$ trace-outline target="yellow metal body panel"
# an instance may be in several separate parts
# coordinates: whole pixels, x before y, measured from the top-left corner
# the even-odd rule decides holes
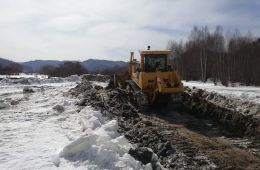
[[[133,56],[131,56],[129,64],[129,74],[131,78],[135,83],[141,90],[142,91],[148,94],[150,105],[154,102],[155,97],[158,93],[161,94],[168,94],[183,93],[184,91],[183,85],[179,76],[177,72],[175,71],[169,71],[163,72],[159,71],[151,72],[144,72],[144,56],[148,54],[171,54],[174,52],[170,51],[165,51],[167,50],[163,51],[140,51],[140,57],[141,55],[140,63],[139,63],[135,60]],[[139,66],[139,70],[138,71],[137,66]]]
[[[178,75],[175,71],[170,71],[172,72],[137,72],[132,74],[131,78],[139,87],[142,91],[149,92],[152,90],[156,90],[160,93],[180,93],[184,91],[183,86],[180,79]],[[167,87],[167,86],[164,81],[164,80],[168,80],[171,85],[171,87]]]

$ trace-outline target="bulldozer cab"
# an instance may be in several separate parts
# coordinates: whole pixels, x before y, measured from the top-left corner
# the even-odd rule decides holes
[[[140,52],[141,58],[141,66],[143,66],[142,71],[145,72],[156,72],[157,70],[163,72],[169,71],[168,62],[168,57],[171,53],[172,55],[172,51],[152,51],[148,50],[146,51],[142,51]]]
[[[145,55],[144,56],[144,72],[155,72],[156,70],[163,71],[167,71],[167,55],[165,54],[147,54]]]

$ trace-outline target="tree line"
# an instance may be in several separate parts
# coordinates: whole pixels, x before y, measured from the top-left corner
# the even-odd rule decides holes
[[[65,61],[65,62],[61,64],[57,67],[52,66],[48,65],[42,67],[38,72],[41,74],[50,75],[48,76],[55,77],[66,77],[72,75],[76,75],[74,74],[80,75],[88,73],[87,69],[86,69],[82,66],[80,62],[75,62]]]
[[[23,70],[23,66],[17,63],[10,63],[10,64],[2,66],[0,63],[0,74],[4,75],[15,74],[21,73]]]
[[[167,48],[176,52],[172,61],[174,67],[181,75],[184,80],[200,80],[204,82],[211,78],[215,82],[220,82],[224,85],[228,85],[228,83],[234,83],[239,82],[245,85],[260,85],[260,39],[256,38],[249,32],[243,36],[237,29],[231,32],[229,30],[225,35],[222,26],[217,26],[213,32],[210,32],[207,26],[199,27],[195,26],[190,33],[188,40],[184,43],[181,41],[178,42],[169,40]]]
[[[35,71],[37,73],[47,75],[51,77],[66,77],[72,75],[76,75],[74,74],[80,75],[85,74],[90,72],[79,62],[71,61],[66,61],[64,62],[58,66],[46,65],[42,66],[40,69]],[[7,75],[18,74],[24,72],[24,69],[22,65],[14,62],[15,63],[10,63],[10,64],[3,67],[0,64],[0,75]],[[117,65],[111,68],[97,70],[91,71],[91,73],[96,74],[104,74],[111,75],[123,72],[127,72],[127,67],[125,66],[119,66]]]
[[[64,62],[58,66],[54,67],[56,66],[47,65],[43,66],[43,67],[36,71],[36,73],[44,74],[49,76],[52,77],[66,77],[68,76],[77,74],[80,75],[88,73],[87,69],[86,69],[82,66],[80,62],[74,62],[66,61]],[[23,72],[24,70],[23,66],[21,64],[15,63],[10,63],[10,64],[3,66],[0,65],[0,74],[5,75],[18,74]]]

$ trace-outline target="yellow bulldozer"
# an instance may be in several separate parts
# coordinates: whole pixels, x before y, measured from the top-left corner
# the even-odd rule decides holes
[[[169,56],[173,54],[173,51],[164,50],[162,51],[152,51],[148,45],[148,49],[140,51],[140,61],[137,61],[134,56],[134,52],[131,52],[128,71],[129,76],[129,80],[126,81],[126,90],[133,92],[135,97],[136,103],[140,110],[145,111],[149,105],[158,105],[164,106],[170,103],[181,103],[181,96],[184,91],[183,84],[181,81],[180,77],[176,71],[175,72],[169,64],[168,66]]]

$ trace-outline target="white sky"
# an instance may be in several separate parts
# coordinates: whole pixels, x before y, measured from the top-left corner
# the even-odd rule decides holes
[[[260,35],[260,1],[254,0],[247,1],[245,0],[91,0],[0,0],[0,57],[17,61],[24,61],[37,59],[78,60],[82,61],[91,58],[118,60],[128,61],[129,51],[135,51],[146,48],[147,45],[151,45],[152,49],[165,49],[169,40],[178,40],[187,38],[191,29],[195,25],[201,26],[208,25],[212,30],[217,25],[222,25],[225,30],[239,28],[243,33],[250,29],[254,35]]]

